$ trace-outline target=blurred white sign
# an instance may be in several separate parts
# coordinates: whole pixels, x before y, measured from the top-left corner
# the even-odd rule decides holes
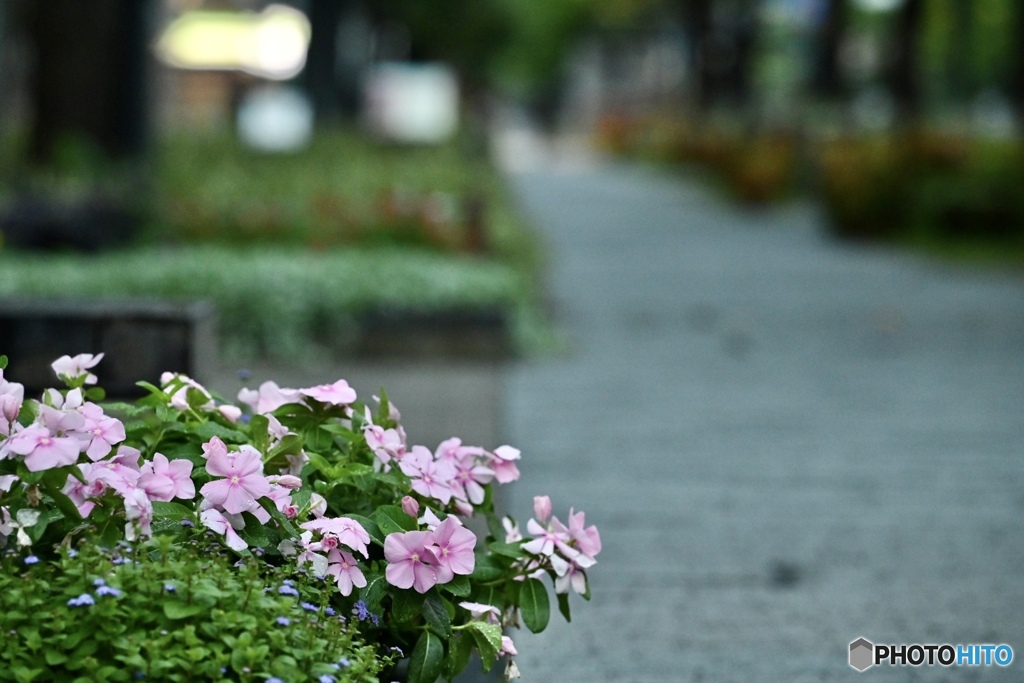
[[[459,96],[457,79],[452,69],[444,64],[381,63],[371,68],[367,76],[365,88],[365,122],[374,133],[387,140],[408,143],[433,144],[444,142],[453,136],[457,129],[459,116]]]
[[[237,123],[239,135],[246,145],[259,150],[271,152],[285,152],[301,149],[309,143],[314,131],[314,111],[312,105],[304,94],[294,88],[282,86],[267,86],[254,89],[247,94],[239,106]]]

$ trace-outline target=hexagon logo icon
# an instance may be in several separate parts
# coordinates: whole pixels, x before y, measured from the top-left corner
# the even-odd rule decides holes
[[[849,648],[849,665],[860,672],[862,672],[873,665],[873,644],[865,638],[861,637],[850,643]]]

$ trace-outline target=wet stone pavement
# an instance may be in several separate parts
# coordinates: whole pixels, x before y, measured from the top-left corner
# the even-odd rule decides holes
[[[523,450],[523,479],[509,492],[509,508],[525,523],[535,493],[549,493],[561,518],[574,506],[600,527],[604,548],[592,573],[593,602],[574,598],[571,626],[555,612],[547,632],[515,634],[523,683],[842,681],[1015,681],[1024,679],[1024,276],[959,268],[881,248],[835,244],[824,235],[819,217],[806,206],[754,212],[723,205],[702,188],[638,169],[605,165],[573,170],[520,170],[510,180],[550,249],[549,287],[556,314],[570,339],[567,354],[517,364],[506,372],[506,439]],[[876,667],[859,674],[847,664],[848,644],[862,636],[875,643],[1007,643],[1018,656],[1008,668]]]

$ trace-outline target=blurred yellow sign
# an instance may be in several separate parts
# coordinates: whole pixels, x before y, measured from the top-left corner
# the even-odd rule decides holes
[[[184,13],[170,24],[154,46],[158,56],[164,63],[177,68],[197,70],[237,70],[273,80],[286,80],[298,74],[305,65],[311,30],[308,18],[301,11],[282,5],[270,5],[261,12],[190,11]]]

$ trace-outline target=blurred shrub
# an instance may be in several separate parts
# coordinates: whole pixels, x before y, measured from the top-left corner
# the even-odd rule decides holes
[[[939,241],[958,242],[979,241],[1006,244],[1024,241],[1024,155],[1017,141],[973,141],[967,137],[923,131],[900,138],[887,137],[839,139],[823,145],[820,153],[821,188],[834,234],[842,238],[893,239],[926,243]]]
[[[787,195],[792,186],[797,162],[797,142],[792,136],[768,133],[757,135],[733,149],[731,158],[726,159],[723,170],[728,187],[734,196],[745,202],[761,204],[779,200]]]

